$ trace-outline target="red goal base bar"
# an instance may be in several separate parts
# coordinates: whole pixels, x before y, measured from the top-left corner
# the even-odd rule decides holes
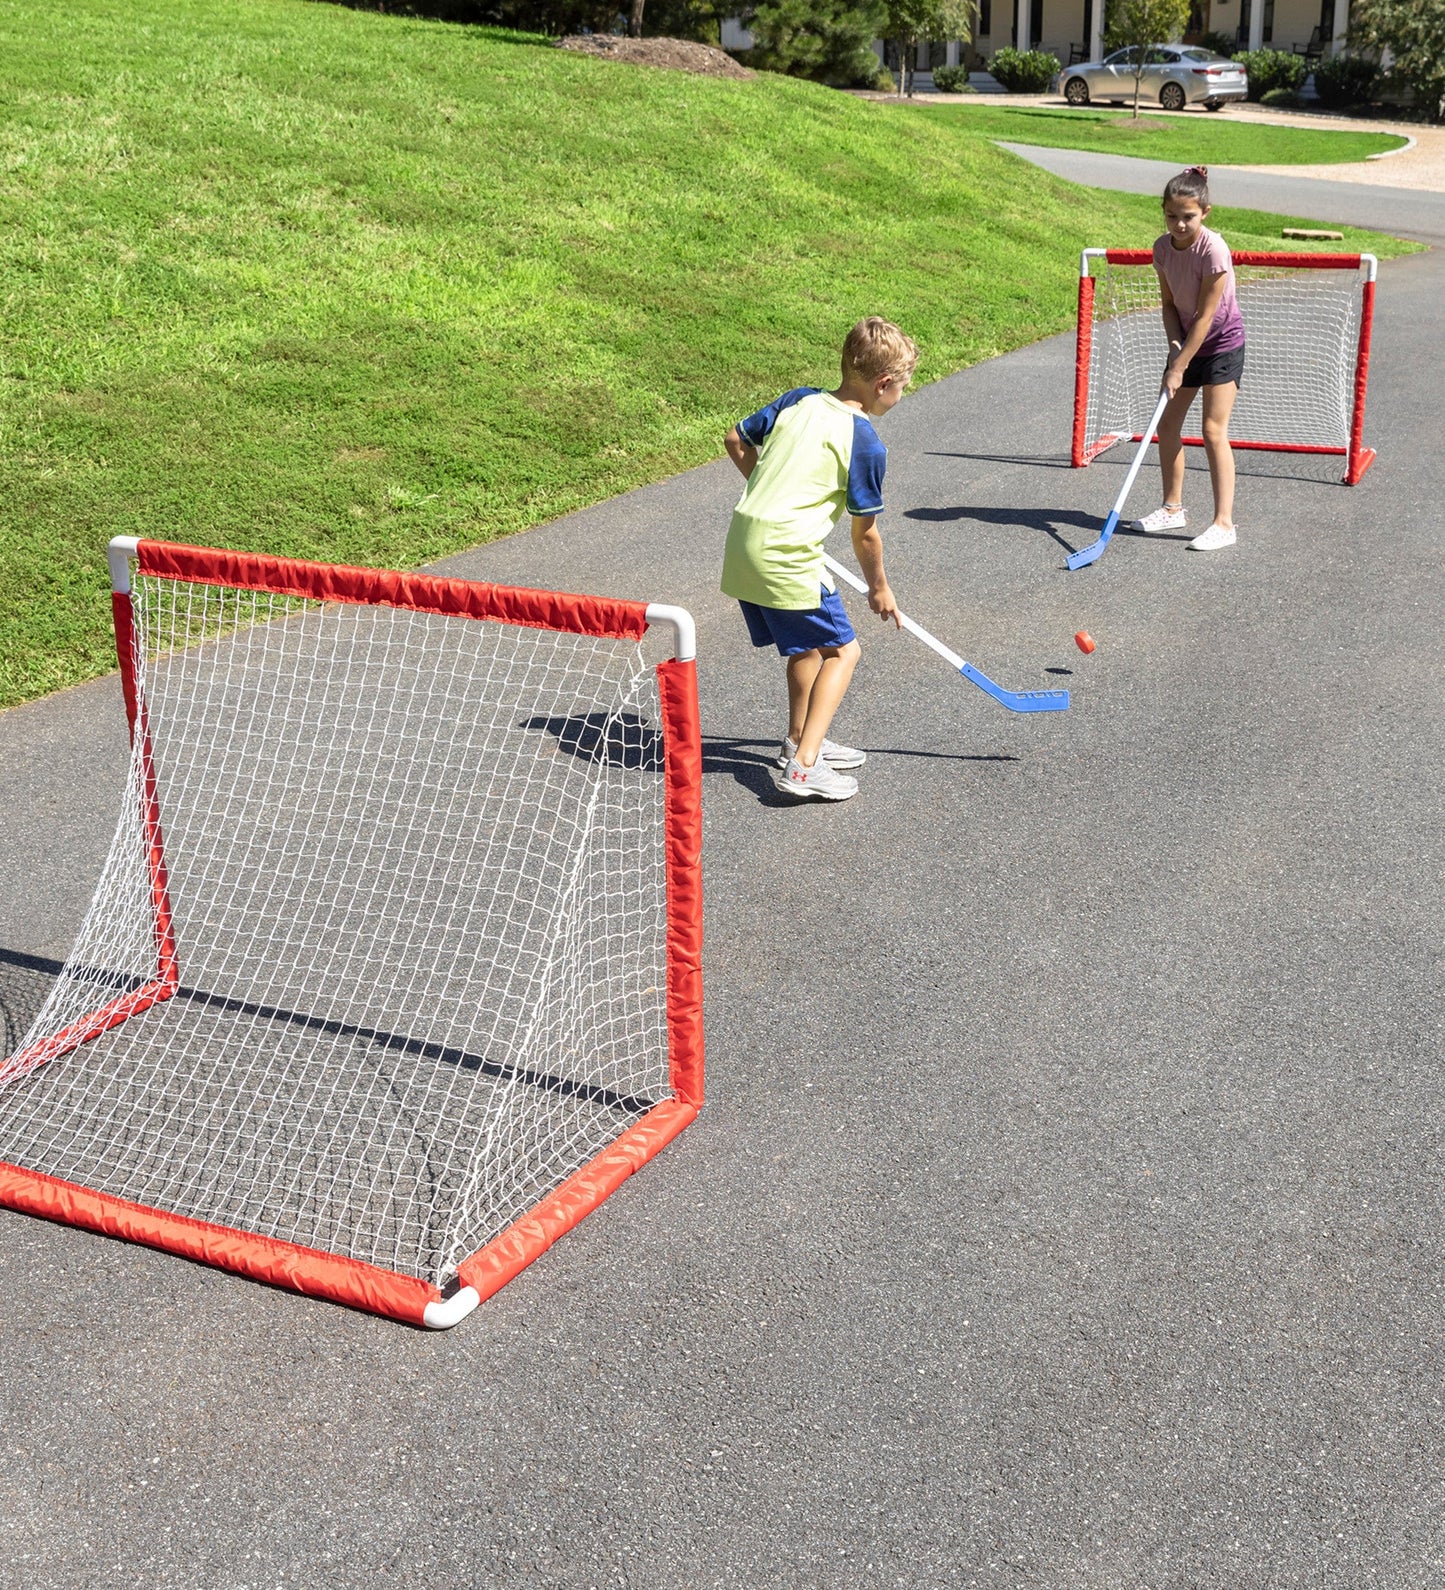
[[[443,1293],[433,1284],[346,1257],[152,1208],[0,1161],[0,1206],[156,1249],[278,1287],[419,1326],[430,1325],[427,1308],[443,1302]],[[660,1151],[699,1114],[699,1105],[666,1099],[522,1218],[459,1266],[459,1278],[485,1301],[607,1198],[626,1179]]]
[[[1350,457],[1350,450],[1343,446],[1271,443],[1230,439],[1230,449]],[[1079,465],[1087,465],[1117,443],[1125,441],[1137,444],[1144,440],[1142,432],[1127,436],[1122,433],[1105,436],[1085,450]],[[1376,449],[1365,447],[1358,453],[1342,478],[1342,484],[1356,485],[1377,458]],[[1182,436],[1182,445],[1201,447],[1205,444],[1202,436]],[[1157,435],[1150,440],[1157,441]]]

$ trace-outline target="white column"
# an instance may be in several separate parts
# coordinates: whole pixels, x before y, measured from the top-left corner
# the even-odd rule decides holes
[[[1103,57],[1103,20],[1106,0],[1093,0],[1090,38],[1088,44],[1090,61],[1100,61]]]
[[[1330,56],[1336,56],[1342,53],[1346,43],[1352,0],[1335,0],[1333,37],[1327,52]]]
[[[925,71],[929,70],[930,48],[928,40],[920,40],[916,48],[915,61],[915,69]]]
[[[1249,49],[1253,51],[1261,48],[1263,43],[1263,32],[1265,5],[1265,0],[1251,0],[1251,11],[1249,29]]]
[[[1015,16],[1018,42],[1017,47],[1020,52],[1026,52],[1032,47],[1030,38],[1031,0],[1015,0]]]
[[[949,67],[955,67],[959,65],[960,49],[960,42],[956,40],[951,40],[946,42],[946,57],[945,64]]]

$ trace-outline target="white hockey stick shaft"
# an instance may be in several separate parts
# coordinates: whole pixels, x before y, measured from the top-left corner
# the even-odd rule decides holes
[[[913,620],[899,610],[898,617],[900,626],[921,641],[946,660],[957,670],[961,671],[965,667],[964,660]],[[852,572],[825,553],[822,558],[826,566],[836,575],[859,592],[866,595],[868,591],[866,583]]]

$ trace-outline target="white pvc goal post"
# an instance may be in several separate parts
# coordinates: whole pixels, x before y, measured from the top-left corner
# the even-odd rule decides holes
[[[1374,255],[1240,251],[1232,254],[1238,299],[1247,335],[1246,367],[1230,425],[1231,446],[1237,449],[1339,455],[1346,459],[1342,483],[1356,485],[1376,456],[1363,440],[1377,263]],[[1080,262],[1072,464],[1081,468],[1119,441],[1139,441],[1156,400],[1167,355],[1157,281],[1150,250],[1084,249]],[[1202,436],[1185,435],[1185,445],[1202,445]]]
[[[306,1293],[431,1327],[452,1324],[537,1256],[694,1119],[702,1103],[700,756],[692,619],[679,608],[121,538],[111,544],[113,607],[131,741],[130,773],[107,863],[74,949],[23,1043],[0,1067],[0,1204],[147,1244]]]

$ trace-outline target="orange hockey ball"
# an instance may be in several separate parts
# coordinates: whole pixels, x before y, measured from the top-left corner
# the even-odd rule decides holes
[[[1075,634],[1074,639],[1075,643],[1082,652],[1086,654],[1092,653],[1095,649],[1095,642],[1087,631],[1081,630]]]

